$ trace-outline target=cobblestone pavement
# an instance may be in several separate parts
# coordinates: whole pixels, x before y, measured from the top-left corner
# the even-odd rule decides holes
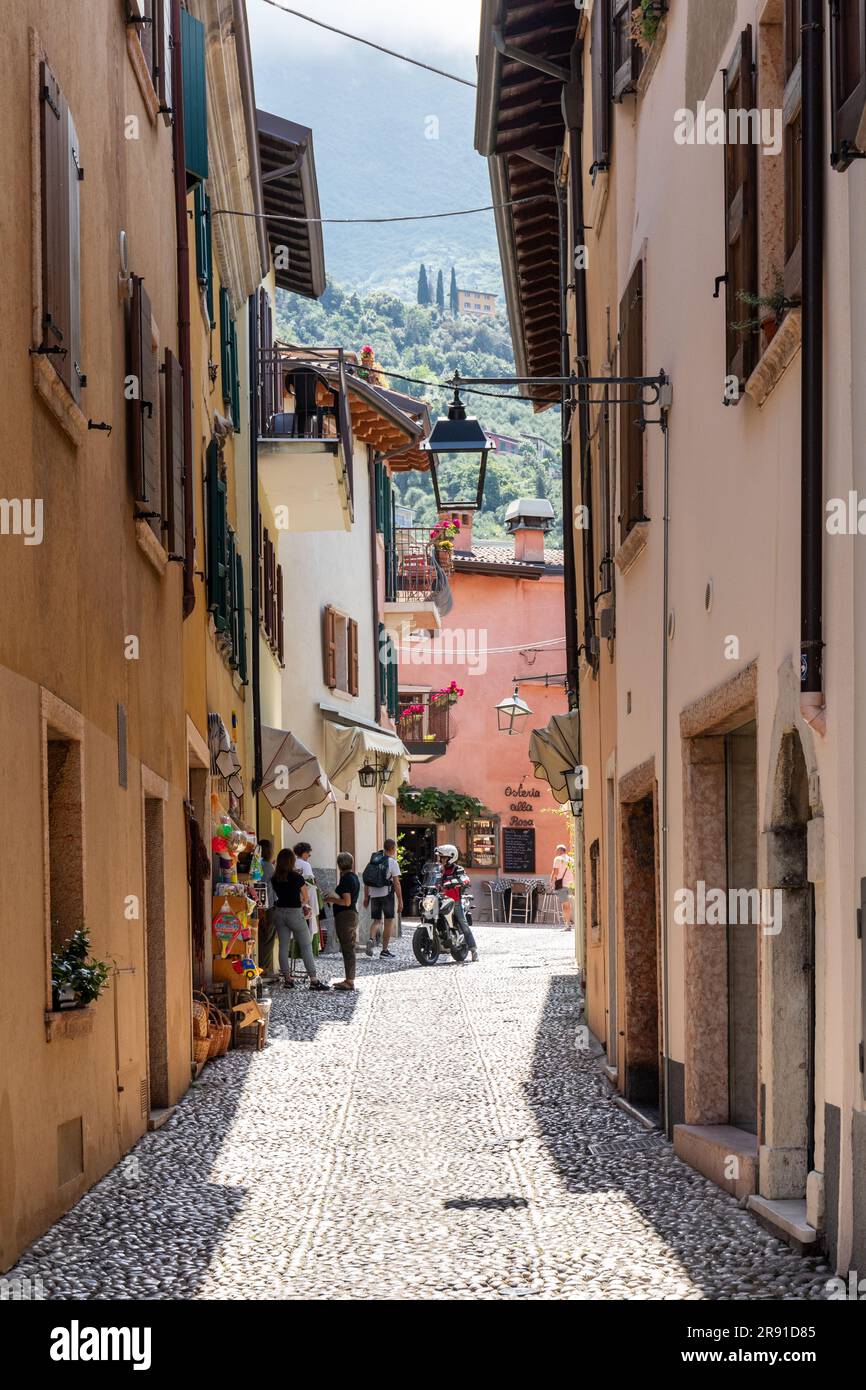
[[[166,1126],[142,1139],[134,1151],[28,1251],[9,1276],[41,1276],[46,1298],[159,1298],[766,1299],[818,1297],[832,1271],[816,1260],[802,1260],[759,1228],[738,1203],[678,1161],[660,1135],[643,1130],[608,1099],[595,1058],[574,1048],[579,1009],[570,935],[548,929],[478,928],[481,959],[477,965],[417,967],[406,935],[391,963],[361,957],[356,995],[284,993],[275,996],[270,1044],[262,1054],[235,1052],[209,1065]],[[324,975],[338,975],[337,964],[325,956]]]

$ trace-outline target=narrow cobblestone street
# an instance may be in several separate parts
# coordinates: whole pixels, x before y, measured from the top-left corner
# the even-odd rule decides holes
[[[164,1128],[145,1137],[130,1156],[27,1252],[12,1274],[42,1277],[46,1299],[500,1298],[805,1298],[819,1296],[831,1272],[817,1261],[804,1261],[762,1231],[736,1202],[678,1161],[660,1135],[643,1130],[609,1100],[594,1058],[574,1051],[579,1009],[570,936],[553,930],[481,928],[479,965],[418,967],[405,934],[393,962],[361,959],[359,991],[353,996],[281,993],[273,1006],[271,1041],[263,1054],[236,1052],[210,1064]]]

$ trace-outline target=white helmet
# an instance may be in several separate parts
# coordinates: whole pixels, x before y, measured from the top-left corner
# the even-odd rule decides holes
[[[436,854],[447,864],[456,864],[459,857],[459,852],[456,846],[452,844],[445,844],[436,847]]]

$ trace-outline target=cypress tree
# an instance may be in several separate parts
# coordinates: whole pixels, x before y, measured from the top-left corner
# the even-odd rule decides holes
[[[445,306],[444,285],[442,269],[440,269],[437,276],[436,297],[437,306],[441,312],[444,312]]]
[[[458,289],[455,269],[452,265],[450,287],[450,308],[453,317],[457,317],[459,301],[458,298]]]
[[[430,294],[426,266],[422,263],[420,268],[418,281],[417,298],[419,304],[426,305],[430,303]]]

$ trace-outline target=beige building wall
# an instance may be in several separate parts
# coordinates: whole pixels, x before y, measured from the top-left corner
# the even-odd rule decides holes
[[[138,542],[126,457],[124,304],[119,293],[121,230],[128,235],[130,270],[146,277],[161,342],[176,348],[175,230],[171,130],[148,113],[118,5],[108,0],[86,6],[30,0],[7,14],[0,62],[5,96],[1,121],[6,160],[5,207],[16,234],[7,238],[0,276],[5,328],[0,349],[5,407],[16,436],[4,459],[3,497],[43,501],[43,542],[25,546],[21,535],[0,536],[0,578],[7,614],[0,636],[0,737],[5,750],[4,797],[8,820],[5,863],[18,882],[1,928],[6,958],[14,963],[14,987],[0,1024],[0,1185],[0,1268],[77,1199],[145,1131],[150,1104],[175,1101],[189,1082],[190,959],[183,810],[187,760],[182,705],[181,568],[155,564]],[[38,330],[41,294],[38,59],[43,52],[62,88],[77,127],[84,178],[80,184],[82,368],[88,377],[79,414],[52,376],[52,366],[27,354]],[[71,915],[84,917],[94,954],[114,965],[109,986],[88,1017],[50,1021],[50,916],[50,875],[77,875],[83,861],[83,896]],[[45,728],[58,731],[80,753],[82,774],[67,806],[81,846],[64,849],[47,837]],[[118,705],[126,715],[127,786],[120,785]],[[149,825],[150,890],[145,885],[145,820]],[[127,117],[138,122],[138,139],[124,138]],[[87,418],[112,425],[111,432],[87,430]],[[138,639],[138,658],[126,659],[130,635]],[[38,371],[57,410],[35,387]]]

